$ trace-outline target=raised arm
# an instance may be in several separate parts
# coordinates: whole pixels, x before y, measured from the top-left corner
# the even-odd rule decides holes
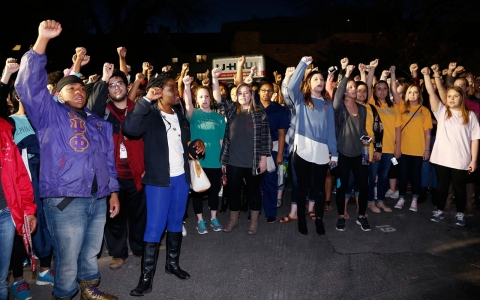
[[[87,103],[87,107],[93,111],[96,114],[101,117],[103,117],[105,113],[105,110],[108,98],[108,83],[111,76],[113,72],[114,65],[106,62],[103,66],[102,74],[102,78],[95,83],[91,92],[88,96]]]
[[[145,78],[145,75],[142,73],[137,73],[134,81],[131,88],[130,89],[128,95],[128,99],[132,100],[136,99],[137,95],[137,90],[138,92],[139,87]]]
[[[432,84],[431,82],[430,73],[430,69],[426,67],[421,70],[421,72],[424,76],[424,81],[425,87],[429,95],[430,106],[432,111],[435,112],[437,111],[438,107],[440,104],[440,100],[436,94]]]
[[[455,62],[450,62],[447,70],[446,79],[446,83],[447,87],[449,87],[453,86],[453,80],[454,82],[453,74],[455,70],[457,67],[457,63]]]
[[[81,67],[82,67],[89,63],[90,59],[90,56],[86,55],[87,51],[86,48],[82,47],[77,47],[75,50],[76,53],[72,58],[74,64],[72,70],[74,74],[70,74],[73,75],[80,76]]]
[[[334,99],[333,104],[334,109],[336,110],[340,107],[343,102],[344,95],[346,88],[347,83],[349,78],[355,67],[356,66],[350,65],[348,65],[345,70],[346,70],[345,76],[342,79],[337,88]]]
[[[194,78],[186,74],[184,78],[182,79],[185,86],[185,87],[184,95],[185,107],[187,114],[188,119],[191,119],[192,116],[195,108],[194,109],[194,105],[192,102],[191,88],[190,88],[192,81],[193,83]]]
[[[365,71],[366,67],[365,64],[361,63],[358,66],[358,67],[360,74],[360,80],[364,82],[366,82],[366,69]]]
[[[1,78],[0,87],[0,117],[6,119],[10,114],[7,102],[8,95],[10,89],[9,82],[11,75],[19,70],[19,65],[16,60],[12,58],[8,58],[6,62],[5,68]]]
[[[295,70],[295,67],[288,67],[286,70],[284,79],[281,86],[281,92],[282,92],[285,103],[290,111],[291,115],[295,115],[295,106],[291,98],[290,97],[287,86]]]
[[[333,81],[334,77],[335,69],[332,65],[328,70],[328,74],[327,79],[325,83],[325,88],[327,93],[330,97],[331,100],[333,97],[333,89],[334,91],[333,85]]]
[[[179,79],[177,83],[177,85],[180,97],[183,98],[184,96],[184,88],[182,79],[183,79],[188,72],[189,70],[189,64],[187,63],[183,63]]]
[[[446,101],[446,90],[444,86],[442,81],[438,64],[435,64],[431,66],[431,68],[434,74],[433,75],[437,88],[438,93],[440,97],[440,99],[444,104]],[[432,84],[432,88],[433,90],[433,86]]]
[[[134,109],[129,113],[128,113],[126,118],[122,125],[122,129],[125,134],[135,137],[140,137],[146,132],[148,128],[146,122],[146,118],[150,111],[150,107],[154,101],[160,98],[162,92],[161,88],[155,87],[151,87],[148,91],[147,95],[136,102]]]
[[[400,105],[402,100],[400,95],[398,94],[397,89],[396,76],[395,72],[396,68],[395,66],[391,66],[390,68],[390,72],[391,80],[390,88],[394,101],[395,104]]]
[[[237,86],[243,83],[243,70],[246,60],[245,56],[241,56],[238,58],[236,71],[237,69],[236,75],[234,79],[234,84]]]
[[[372,94],[374,72],[377,66],[378,66],[379,61],[380,60],[376,59],[372,61],[371,61],[369,65],[368,75],[366,83],[367,85],[367,99],[369,100],[371,98]]]
[[[305,56],[301,60],[295,70],[287,86],[290,98],[290,99],[296,103],[303,101],[303,95],[301,91],[300,90],[300,86],[303,79],[303,76],[308,65],[310,65],[313,61],[312,57],[308,56],[309,57]]]
[[[32,49],[27,52],[22,58],[18,75],[16,80],[15,87],[18,94],[33,126],[39,131],[48,125],[48,121],[54,112],[54,106],[58,104],[52,98],[47,88],[47,74],[45,67],[47,61],[45,53],[48,42],[59,35],[62,30],[60,23],[50,20],[41,22],[38,30],[39,34],[37,40]]]
[[[222,98],[219,85],[219,77],[222,72],[222,69],[220,68],[215,68],[211,71],[212,77],[212,91],[214,99],[217,103],[222,101],[221,97]]]
[[[126,75],[124,76],[128,76],[128,73],[126,59],[127,49],[124,47],[118,47],[117,50],[117,52],[119,56],[119,64],[120,70]],[[129,84],[127,83],[126,83],[127,85]]]

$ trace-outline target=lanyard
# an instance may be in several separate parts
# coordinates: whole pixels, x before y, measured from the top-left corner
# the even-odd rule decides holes
[[[31,236],[31,232],[30,225],[28,221],[26,213],[24,211],[24,223],[22,227],[22,233],[23,241],[26,252],[30,258],[31,264],[31,268],[32,272],[36,272],[36,263],[35,258],[33,252],[33,246]]]

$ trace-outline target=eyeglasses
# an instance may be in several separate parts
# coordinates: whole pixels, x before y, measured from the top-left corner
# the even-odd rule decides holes
[[[273,90],[270,90],[260,89],[260,92],[269,93],[273,93]]]
[[[112,83],[107,86],[110,88],[120,87],[123,86],[125,83],[123,81],[117,81],[119,82]]]

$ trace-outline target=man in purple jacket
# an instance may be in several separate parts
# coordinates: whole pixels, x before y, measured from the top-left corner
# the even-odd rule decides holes
[[[84,107],[86,103],[86,93],[84,83],[77,76],[67,76],[58,81],[57,88],[59,102],[54,101],[47,88],[47,74],[45,67],[47,60],[45,52],[49,40],[58,36],[62,29],[60,24],[50,20],[41,23],[39,27],[39,34],[35,45],[23,56],[15,86],[37,135],[40,145],[41,168],[40,173],[40,197],[44,199],[44,207],[48,228],[52,236],[55,266],[53,299],[72,299],[78,290],[77,279],[82,293],[82,299],[119,299],[116,297],[98,290],[100,275],[98,270],[97,255],[100,251],[106,217],[107,197],[110,197],[109,203],[110,217],[116,216],[120,210],[117,192],[119,189],[113,154],[112,128],[110,124],[92,113]]]

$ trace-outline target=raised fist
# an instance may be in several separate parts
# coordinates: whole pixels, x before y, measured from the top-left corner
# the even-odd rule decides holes
[[[436,73],[439,72],[440,72],[439,67],[439,65],[437,64],[435,64],[431,66],[432,71]],[[423,75],[423,72],[422,73]]]
[[[347,57],[343,57],[345,58],[342,58],[340,62],[342,67],[342,69],[344,69],[348,66],[349,60]]]
[[[212,73],[212,78],[217,78],[217,80],[222,72],[222,69],[220,68],[215,68],[211,71]]]
[[[301,59],[301,60],[307,64],[308,65],[309,65],[313,62],[313,58],[310,56],[306,56]]]
[[[145,79],[145,75],[142,73],[137,73],[135,77],[135,81],[143,81]]]
[[[391,66],[389,70],[390,74],[391,74],[395,75],[396,67],[395,66]]]
[[[463,66],[458,66],[456,67],[454,72],[458,74],[461,73],[463,73],[465,70]]]
[[[390,75],[390,71],[388,70],[383,70],[381,76],[381,78],[386,78]]]
[[[350,77],[350,76],[353,71],[355,67],[354,65],[348,65],[346,68],[346,73],[345,77],[347,78]]]
[[[258,75],[257,74],[258,68],[255,64],[255,66],[252,66],[251,69],[250,74]]]
[[[455,62],[450,62],[449,67],[448,65],[448,70],[451,71],[455,70],[457,66],[457,63]]]
[[[119,56],[119,57],[124,58],[125,58],[127,53],[127,49],[124,47],[119,47],[117,48],[117,52]]]
[[[88,82],[92,84],[96,82],[97,82],[100,77],[99,75],[95,74],[94,75],[90,75],[88,79]]]
[[[49,39],[55,38],[55,37],[59,36],[62,30],[61,24],[53,20],[48,20],[41,22],[38,29],[39,33],[39,37]]]
[[[209,86],[210,82],[210,80],[208,77],[202,80],[202,85],[205,86]]]
[[[103,69],[103,79],[107,79],[106,82],[111,77],[113,72],[114,66],[114,64],[111,64],[107,62],[107,63],[104,64]]]
[[[171,66],[169,65],[165,65],[167,66],[162,67],[162,72],[165,73],[170,71],[171,70]]]
[[[359,71],[363,73],[364,71],[365,73],[365,68],[366,68],[365,64],[361,63],[358,65],[358,67]],[[332,66],[331,68],[333,68]]]
[[[188,86],[186,85],[191,85],[191,84],[194,80],[194,78],[188,75],[187,75],[185,76],[184,76],[182,80],[185,85]]]
[[[415,62],[414,64],[411,64],[409,68],[411,73],[414,72],[418,71],[418,66]]]
[[[376,68],[378,66],[379,60],[377,59],[374,60],[370,62],[370,67]]]
[[[286,77],[291,77],[293,74],[295,70],[295,67],[289,67],[286,69],[285,76]]]
[[[249,85],[250,84],[253,82],[253,78],[249,76],[247,76],[246,78],[245,76],[244,83],[245,83]]]
[[[144,71],[148,71],[152,68],[153,71],[153,68],[150,64],[149,62],[143,62],[142,66],[142,70]]]
[[[160,98],[162,94],[162,89],[157,87],[150,87],[146,96],[147,99],[151,101],[156,100]]]
[[[12,74],[18,71],[19,69],[19,64],[18,64],[16,59],[12,58],[8,58],[6,61],[5,72],[9,74]]]
[[[185,71],[188,72],[189,68],[189,64],[187,63],[183,63],[182,66],[182,71],[185,72]]]
[[[444,69],[443,71],[442,69],[442,75],[444,75],[448,74],[448,69]]]
[[[425,68],[422,68],[421,72],[424,76],[426,75],[430,75],[430,69],[427,67],[423,67]],[[435,66],[437,67],[438,70],[438,65],[433,65]],[[433,67],[432,65],[432,70],[433,68]]]
[[[243,66],[245,64],[246,60],[245,56],[240,56],[238,59],[237,63],[239,66]]]

